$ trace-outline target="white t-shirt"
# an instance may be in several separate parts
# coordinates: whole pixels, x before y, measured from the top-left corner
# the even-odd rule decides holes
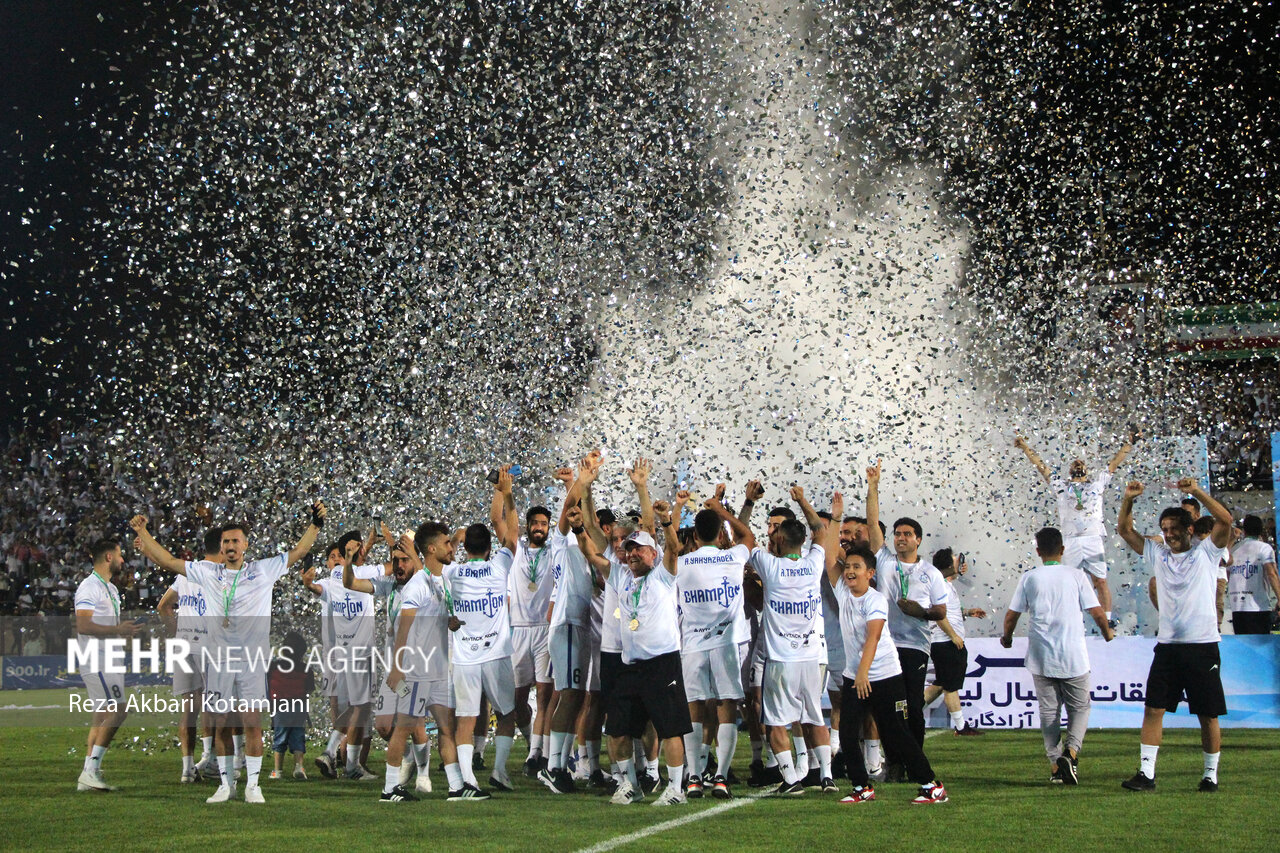
[[[330,635],[327,649],[340,648],[345,651],[336,653],[329,659],[342,661],[338,666],[351,670],[355,661],[366,661],[372,658],[375,640],[374,596],[344,588],[342,567],[338,566],[320,582],[322,605],[325,609]],[[384,566],[371,564],[352,567],[355,579],[370,580],[384,573]]]
[[[606,582],[603,594],[601,609],[602,613],[600,639],[600,649],[602,653],[612,653],[619,654],[623,652],[621,635],[623,623],[630,619],[622,619],[617,590],[612,583]],[[624,562],[619,562],[610,544],[602,556],[610,562],[610,578],[619,573],[631,574],[629,568]],[[655,567],[664,569],[662,543],[658,543]]]
[[[121,603],[119,591],[113,583],[103,580],[101,576],[93,571],[78,585],[74,597],[74,607],[75,611],[88,610],[93,611],[92,624],[104,626],[116,626],[120,624],[119,616]],[[98,642],[98,650],[88,672],[98,672],[103,669],[105,658],[105,649],[102,643],[111,638],[77,635],[82,646],[92,639]]]
[[[1083,571],[1057,564],[1034,568],[1020,576],[1009,609],[1015,612],[1029,614],[1028,645],[1025,662],[1027,669],[1034,674],[1051,678],[1074,678],[1089,672],[1090,666],[1085,643],[1083,611],[1100,605],[1091,583]]]
[[[1156,577],[1159,606],[1158,640],[1163,643],[1214,643],[1220,640],[1216,610],[1216,582],[1220,563],[1224,550],[1215,546],[1211,538],[1207,538],[1182,554],[1175,554],[1164,543],[1145,540],[1143,560]]]
[[[1113,476],[1104,470],[1086,483],[1076,483],[1060,477],[1052,479],[1051,486],[1057,499],[1061,528],[1063,537],[1104,536],[1103,503],[1106,488]]]
[[[842,581],[832,589],[839,608],[840,633],[843,640],[844,676],[851,680],[856,679],[867,639],[867,626],[870,621],[882,620],[887,623],[890,606],[885,596],[874,588],[870,588],[861,596],[855,596]],[[876,682],[899,675],[902,671],[896,648],[886,624],[882,629],[868,675],[869,681]]]
[[[510,619],[512,627],[548,625],[547,612],[551,599],[556,572],[556,563],[550,539],[542,548],[531,548],[527,541],[522,539],[517,546],[508,580]],[[531,583],[536,589],[528,589]]]
[[[677,581],[681,619],[682,650],[687,652],[708,650],[737,644],[738,623],[742,620],[742,582],[744,565],[751,555],[745,545],[736,545],[724,550],[710,545],[677,558]]]
[[[954,582],[949,582],[944,579],[948,588],[948,596],[946,602],[946,620],[961,639],[965,639],[963,607],[959,594]],[[951,638],[947,636],[937,622],[931,622],[931,643],[951,642]]]
[[[499,548],[490,560],[472,559],[447,565],[443,572],[444,586],[449,592],[454,614],[463,624],[453,635],[453,664],[471,665],[512,656],[512,649],[507,597],[508,575],[514,557],[507,548]]]
[[[223,671],[248,672],[265,672],[269,662],[271,609],[274,584],[288,572],[288,554],[283,553],[267,558],[244,563],[239,571],[231,571],[224,565],[208,561],[186,562],[186,577],[192,583],[202,588],[209,604],[207,618],[210,631],[209,648],[214,667],[219,666],[219,652],[225,664]]]
[[[585,627],[590,626],[592,601],[594,593],[591,570],[581,549],[576,535],[560,533],[558,529],[553,528],[550,542],[556,561],[557,570],[552,595],[553,608],[551,622],[552,627],[568,624]]]
[[[629,567],[614,566],[610,571],[609,585],[614,587],[620,607],[620,632],[623,662],[628,664],[680,650],[680,633],[678,624],[676,579],[660,562],[656,561],[653,569],[639,579],[635,577]]]
[[[1245,538],[1236,545],[1233,564],[1226,568],[1228,578],[1227,599],[1227,610],[1249,612],[1269,610],[1268,584],[1264,572],[1264,565],[1276,563],[1275,551],[1269,544],[1252,538]]]
[[[896,604],[903,596],[901,591],[902,581],[906,580],[908,599],[916,602],[926,609],[946,602],[949,595],[949,586],[934,566],[922,560],[915,563],[900,563],[894,551],[886,543],[877,554],[877,589],[890,601],[888,626],[897,648],[909,648],[928,653],[930,649],[932,623],[928,620],[907,616]]]
[[[207,618],[208,604],[202,587],[192,583],[184,575],[177,575],[171,588],[178,597],[177,622],[175,637],[186,641],[190,646],[192,664],[199,666],[201,650],[207,644],[209,636],[209,627]]]
[[[764,592],[764,607],[761,629],[766,639],[766,658],[771,661],[790,662],[825,661],[826,652],[822,631],[823,614],[820,587],[820,576],[825,570],[825,552],[821,546],[815,544],[799,559],[775,556],[759,546],[752,551],[750,563],[763,582]]]
[[[416,611],[406,639],[405,648],[400,657],[401,670],[408,681],[439,681],[449,678],[449,650],[448,611],[442,583],[426,569],[420,569],[399,589],[393,576],[382,575],[372,580],[376,595],[388,597],[388,657],[393,652],[396,634],[403,612],[410,610]]]

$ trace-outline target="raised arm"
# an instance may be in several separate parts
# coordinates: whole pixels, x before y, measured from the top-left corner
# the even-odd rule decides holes
[[[323,589],[316,581],[316,568],[312,565],[303,570],[300,574],[300,579],[304,587],[310,592],[317,596],[323,594]]]
[[[557,526],[561,534],[567,534],[570,529],[569,511],[579,505],[583,495],[589,488],[598,474],[599,466],[599,455],[589,455],[581,461],[575,477],[568,485],[567,495],[563,504]]]
[[[156,541],[147,529],[147,519],[140,514],[133,517],[130,522],[130,527],[135,531],[140,549],[145,557],[150,560],[162,569],[182,575],[186,575],[185,562],[175,557]]]
[[[654,507],[655,514],[664,532],[664,540],[663,561],[665,569],[672,575],[677,574],[677,564],[680,548],[676,525],[672,518],[679,518],[684,505],[688,500],[688,492],[683,490],[677,494],[677,504],[674,510],[664,501],[657,502]],[[684,495],[683,501],[679,498]]]
[[[819,531],[823,528],[823,521],[805,497],[803,488],[794,484],[790,489],[790,496],[800,507],[808,525],[813,534],[816,542]]]
[[[1143,554],[1145,546],[1145,539],[1134,528],[1132,513],[1134,500],[1144,492],[1144,486],[1139,481],[1131,481],[1126,487],[1120,508],[1117,521],[1117,532],[1130,548],[1138,554]]]
[[[734,539],[735,544],[745,545],[749,551],[755,548],[756,541],[754,535],[745,521],[741,520],[741,516],[734,517],[718,498],[713,497],[706,502],[705,506],[714,511],[729,525]],[[717,494],[722,496],[721,487],[717,487]]]
[[[1215,523],[1210,537],[1217,548],[1227,548],[1231,541],[1233,522],[1231,514],[1222,504],[1205,492],[1194,478],[1187,477],[1181,479],[1177,485],[1178,489],[1190,495],[1200,501],[1203,507],[1213,518]]]
[[[1124,462],[1132,451],[1134,443],[1142,436],[1139,430],[1131,428],[1128,438],[1108,463],[1108,469],[1109,473],[1114,474]]]
[[[369,594],[374,593],[374,587],[371,580],[359,578],[355,577],[353,562],[344,557],[343,568],[343,584],[346,589]]]
[[[746,487],[746,495],[741,509],[737,517],[740,522],[744,525],[748,525],[755,503],[763,497],[764,493],[764,488],[762,484],[759,480],[750,480]]]
[[[840,551],[839,544],[839,519],[843,518],[844,510],[844,500],[842,494],[838,491],[833,494],[831,512],[833,521],[827,525],[824,531],[822,545],[824,549],[824,568],[829,581],[834,589],[841,581],[840,577],[839,558]]]
[[[631,480],[636,489],[641,514],[640,527],[651,535],[656,535],[655,528],[653,507],[648,488],[648,481],[651,470],[651,461],[639,456],[635,461],[632,468],[628,473]]]
[[[509,472],[510,465],[505,465],[499,471],[498,481],[494,487],[490,508],[490,520],[500,544],[514,553],[517,543],[517,533],[508,522],[505,511],[507,499],[510,495],[512,487],[512,478]]]
[[[311,505],[311,520],[302,537],[294,547],[288,552],[288,565],[292,566],[309,553],[314,544],[327,513],[327,509],[322,501],[318,500]]]
[[[176,636],[178,603],[179,597],[176,589],[170,587],[164,594],[157,606],[157,612],[168,637]]]
[[[868,544],[873,553],[877,553],[884,544],[884,536],[880,528],[879,519],[879,499],[878,490],[881,476],[882,460],[878,459],[875,465],[866,469],[868,483],[866,501],[866,509]]]
[[[1051,480],[1051,474],[1049,468],[1029,445],[1023,436],[1019,435],[1015,437],[1014,446],[1021,450],[1039,473],[1047,485]]]

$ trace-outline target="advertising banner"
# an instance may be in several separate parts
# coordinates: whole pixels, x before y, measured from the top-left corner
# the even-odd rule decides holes
[[[50,655],[35,656],[3,656],[0,660],[0,690],[63,688],[82,688],[84,684],[81,674],[68,672],[66,656]],[[147,685],[167,685],[172,683],[172,676],[162,672],[154,674],[148,672],[141,674],[129,673],[125,675],[126,686]]]

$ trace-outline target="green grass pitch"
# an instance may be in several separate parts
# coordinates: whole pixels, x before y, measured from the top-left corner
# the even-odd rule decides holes
[[[1196,793],[1202,764],[1197,731],[1167,731],[1153,795],[1125,792],[1118,785],[1137,767],[1136,731],[1092,731],[1085,740],[1079,788],[1050,787],[1039,732],[991,732],[980,738],[930,736],[925,747],[952,800],[937,807],[912,806],[913,785],[881,785],[877,802],[850,808],[814,791],[796,799],[763,798],[729,809],[709,798],[678,808],[616,807],[597,794],[554,795],[518,772],[525,750],[518,741],[510,764],[517,791],[484,803],[446,803],[438,753],[431,759],[435,793],[422,802],[394,805],[377,802],[380,784],[323,780],[311,762],[319,747],[309,743],[307,782],[262,780],[267,804],[251,807],[239,801],[212,807],[203,802],[213,785],[179,785],[180,759],[171,728],[148,721],[145,729],[125,724],[104,765],[105,776],[121,790],[111,794],[76,793],[75,782],[83,758],[84,728],[41,724],[31,714],[4,706],[65,703],[66,690],[0,693],[0,779],[6,835],[0,847],[29,850],[148,850],[389,849],[574,851],[605,844],[682,817],[686,821],[629,841],[617,849],[632,851],[851,850],[901,851],[1128,850],[1275,850],[1280,821],[1270,779],[1280,753],[1280,731],[1225,729],[1218,795]],[[746,738],[741,738],[734,768],[744,779],[750,754]],[[369,767],[381,776],[381,754],[376,740]],[[734,792],[742,799],[757,793],[743,785]]]

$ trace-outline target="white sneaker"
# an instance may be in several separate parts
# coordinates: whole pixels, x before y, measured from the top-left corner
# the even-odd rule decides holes
[[[344,774],[344,778],[355,781],[365,781],[378,780],[377,776],[364,767],[358,765],[355,769],[348,771]]]
[[[414,761],[404,758],[401,763],[399,771],[398,786],[408,788],[411,781],[416,773],[416,765]]]
[[[418,774],[415,785],[415,790],[420,793],[431,793],[433,789],[431,780],[429,774]]]
[[[236,763],[233,767],[233,773],[232,777],[234,782],[238,782],[240,779],[245,767],[245,763]]]
[[[78,779],[77,790],[82,792],[93,790],[107,792],[115,789],[111,786],[107,785],[99,773],[89,770],[82,770]]]
[[[244,801],[247,803],[266,803],[259,785],[248,785],[245,790]]]
[[[215,755],[208,755],[195,768],[198,773],[206,779],[216,779],[220,777],[220,772]]]
[[[658,799],[651,804],[653,806],[669,806],[686,804],[687,800],[684,792],[670,785],[669,785]]]
[[[224,803],[230,801],[234,795],[235,791],[233,787],[229,787],[224,784],[220,784],[215,793],[205,800],[207,804]]]
[[[611,804],[624,805],[629,805],[636,801],[634,796],[637,792],[643,800],[643,791],[638,792],[631,784],[629,780],[624,778],[620,783],[610,800]]]
[[[185,784],[195,783],[199,778],[198,773],[194,767],[183,771],[180,778],[180,783]]]

